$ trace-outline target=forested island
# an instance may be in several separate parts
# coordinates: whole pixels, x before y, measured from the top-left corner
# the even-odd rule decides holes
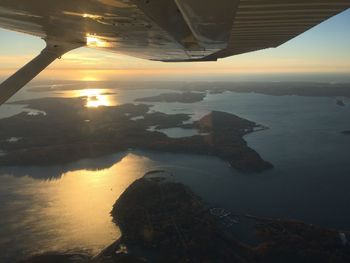
[[[205,98],[206,94],[207,93],[201,92],[196,92],[186,91],[188,92],[176,93],[163,93],[156,96],[147,97],[143,98],[136,99],[135,101],[146,102],[165,102],[172,103],[170,102],[190,103],[199,102],[203,100]]]
[[[149,112],[151,105],[137,104],[127,104],[110,107],[87,108],[85,98],[48,98],[19,102],[46,114],[30,115],[24,112],[12,117],[0,120],[0,136],[1,148],[6,154],[0,156],[0,165],[4,166],[25,165],[47,165],[60,164],[74,161],[84,158],[95,157],[127,150],[132,148],[180,153],[208,154],[218,156],[240,171],[253,172],[259,172],[272,168],[272,164],[262,159],[259,154],[248,146],[243,136],[258,129],[265,129],[265,127],[232,114],[216,111],[210,113],[195,122],[183,124],[191,119],[189,114],[167,114],[159,112]],[[196,129],[200,132],[192,137],[171,138],[156,129],[176,128]],[[10,141],[9,138],[16,138],[16,141]],[[155,126],[154,130],[148,129]]]

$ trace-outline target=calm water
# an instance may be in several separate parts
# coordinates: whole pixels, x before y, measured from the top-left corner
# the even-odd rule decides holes
[[[209,203],[222,206],[239,213],[249,213],[257,215],[295,218],[327,226],[350,229],[350,211],[348,207],[350,200],[350,137],[339,133],[343,130],[350,130],[350,99],[343,99],[347,107],[340,107],[335,104],[335,98],[286,96],[276,97],[251,93],[247,94],[225,92],[224,94],[208,95],[205,101],[191,104],[175,103],[156,103],[152,110],[170,113],[190,113],[194,121],[213,109],[226,111],[270,127],[271,129],[247,135],[246,139],[251,147],[255,149],[267,160],[275,164],[275,169],[261,174],[241,174],[231,168],[224,162],[215,157],[205,156],[137,151],[120,153],[93,160],[85,160],[67,165],[43,168],[37,167],[23,167],[1,168],[0,185],[0,262],[9,262],[27,255],[45,251],[75,249],[96,253],[119,237],[119,232],[112,222],[109,213],[114,202],[127,186],[149,170],[162,168],[173,172],[176,179],[188,185]],[[163,90],[146,89],[148,90],[111,90],[116,93],[112,95],[100,95],[101,103],[115,105],[131,102],[136,98],[154,95],[164,92]],[[72,96],[97,96],[94,92],[80,91],[65,92],[22,93],[21,97]],[[7,117],[24,110],[25,106],[11,106],[0,107],[0,117]],[[187,133],[180,129],[164,130],[170,137],[191,136],[195,131]],[[107,88],[104,93],[112,91]]]

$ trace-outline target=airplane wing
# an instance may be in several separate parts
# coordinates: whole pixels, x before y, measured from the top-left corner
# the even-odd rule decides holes
[[[350,1],[346,0],[335,1],[319,0],[241,0],[237,10],[235,16],[231,31],[230,39],[226,48],[216,53],[211,57],[221,58],[249,52],[270,48],[275,48],[279,46],[339,13],[350,7]]]
[[[54,39],[66,42],[78,42],[83,43],[87,41],[89,46],[110,51],[147,59],[165,61],[176,61],[215,60],[219,58],[262,49],[279,46],[287,41],[350,7],[350,0],[173,0],[24,0],[0,0],[0,27],[41,37],[45,39]]]
[[[4,0],[0,0],[0,28],[26,33],[43,38],[48,45],[37,57],[0,85],[0,105],[45,68],[54,60],[70,50],[83,46],[87,46],[137,57],[152,60],[173,62],[178,61],[215,61],[220,58],[272,47],[276,47],[350,7],[350,0],[164,0]]]

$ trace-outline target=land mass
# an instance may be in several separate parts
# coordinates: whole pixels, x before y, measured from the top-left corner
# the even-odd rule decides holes
[[[345,130],[347,131],[342,131],[342,133],[346,135],[350,135],[350,130]]]
[[[129,254],[137,258],[143,259],[147,262],[237,262],[243,263],[312,262],[350,262],[350,247],[348,242],[349,232],[341,232],[316,226],[293,220],[270,219],[247,216],[241,216],[254,222],[253,231],[259,241],[255,246],[249,245],[239,240],[227,224],[219,223],[224,219],[226,212],[215,217],[207,204],[184,185],[168,179],[145,176],[132,184],[120,197],[115,204],[111,213],[115,222],[120,228],[122,236],[118,242],[117,248],[124,247]],[[117,258],[121,253],[114,251],[113,255]],[[243,220],[238,225],[245,224]]]
[[[349,232],[329,229],[307,224],[300,221],[263,218],[246,215],[235,216],[236,219],[230,221],[231,214],[227,211],[217,214],[212,209],[221,210],[216,208],[212,208],[186,186],[173,180],[171,175],[156,176],[156,173],[149,173],[129,186],[116,202],[111,212],[114,221],[120,229],[121,237],[95,257],[78,262],[112,263],[141,262],[163,263],[198,262],[224,263],[228,262],[249,263],[278,263],[282,262],[291,263],[308,262],[327,263],[332,262],[343,263],[350,262]],[[36,256],[20,263],[73,262],[78,261],[53,261],[53,254]],[[237,232],[242,232],[242,229],[249,229],[256,237],[258,242],[253,245],[246,243],[238,237]],[[236,224],[240,230],[236,232],[237,228],[233,228],[232,224]],[[247,228],[248,224],[253,226]]]
[[[156,81],[142,82],[142,86],[139,82],[126,81],[128,82],[110,82],[106,81],[100,82],[99,81],[91,83],[79,82],[73,82],[69,84],[62,82],[63,85],[48,85],[43,82],[29,89],[32,91],[39,92],[56,91],[73,90],[91,88],[99,88],[103,87],[109,89],[160,89],[177,90],[180,92],[209,92],[214,94],[226,91],[231,91],[243,93],[247,93],[251,92],[276,96],[290,95],[307,96],[312,96],[345,97],[350,98],[350,83],[344,83],[340,82],[336,83],[319,82],[285,81],[238,81],[226,82],[222,81],[218,82],[168,82]]]
[[[309,82],[256,82],[252,81],[250,82],[209,82],[189,84],[181,87],[181,89],[195,91],[208,91],[213,94],[217,94],[228,91],[243,93],[249,93],[251,92],[275,96],[295,95],[299,96],[336,97],[345,97],[350,98],[350,83],[331,83]]]
[[[60,164],[126,150],[133,148],[181,153],[190,153],[215,155],[228,162],[235,168],[241,171],[252,172],[259,172],[272,168],[272,164],[262,159],[257,152],[249,147],[242,137],[247,134],[266,127],[225,112],[214,111],[195,122],[188,124],[182,124],[190,119],[189,114],[166,114],[159,112],[149,112],[151,105],[137,104],[127,104],[111,107],[85,108],[86,102],[84,98],[47,98],[20,102],[31,108],[39,110],[46,114],[30,115],[24,112],[9,118],[0,120],[0,135],[1,149],[7,154],[0,156],[0,165],[4,166],[23,165],[45,165]],[[204,133],[189,137],[175,138],[170,138],[163,133],[156,130],[149,130],[150,126],[158,129],[175,128],[196,129]],[[10,142],[8,138],[21,138],[15,142]]]
[[[338,106],[344,107],[345,105],[345,103],[341,100],[337,100],[336,103]]]
[[[156,96],[141,98],[136,99],[135,101],[146,102],[165,102],[172,103],[170,102],[190,103],[199,102],[203,100],[206,96],[206,93],[200,92],[193,92],[187,91],[189,92],[177,93],[163,93]]]
[[[122,247],[126,248],[130,255],[136,258],[143,259],[147,262],[241,262],[242,258],[249,256],[249,249],[234,240],[222,235],[220,228],[216,221],[215,217],[210,214],[205,203],[188,188],[182,184],[170,181],[166,178],[145,176],[132,184],[120,197],[115,204],[111,213],[115,223],[119,226],[122,235],[114,252],[116,263],[121,253],[116,252]],[[102,253],[100,257],[102,259],[107,255]]]

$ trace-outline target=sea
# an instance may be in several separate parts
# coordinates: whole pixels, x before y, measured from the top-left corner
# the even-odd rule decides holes
[[[208,93],[203,101],[194,103],[174,103],[152,102],[151,110],[171,114],[182,113],[191,114],[191,121],[196,120],[213,110],[228,112],[268,127],[268,129],[249,134],[244,137],[250,147],[256,150],[263,158],[274,165],[274,169],[261,173],[241,173],[231,167],[224,161],[214,156],[152,152],[139,149],[132,149],[92,159],[85,159],[63,165],[40,167],[0,167],[0,262],[12,262],[38,253],[80,251],[94,255],[120,237],[120,230],[112,221],[110,214],[113,204],[128,186],[148,171],[160,169],[171,172],[176,180],[188,186],[211,206],[224,208],[241,215],[247,214],[264,217],[294,219],[331,228],[350,230],[350,136],[340,133],[345,130],[350,130],[350,99],[330,97],[277,96],[254,93],[240,93],[227,91],[219,94]],[[130,88],[112,84],[89,88],[89,84],[75,89],[76,83],[68,83],[62,85],[62,91],[55,85],[44,84],[42,89],[26,88],[11,101],[50,97],[68,97],[91,96],[95,102],[101,100],[101,107],[133,103],[135,99],[176,91],[144,86]],[[13,104],[6,104],[0,107],[0,118],[8,118],[23,111],[29,114],[47,114],[36,109],[29,109],[23,101]],[[170,137],[183,137],[195,135],[197,130],[185,130],[177,128],[161,130]],[[341,99],[346,106],[338,106],[336,100]],[[8,138],[14,143],[21,138]],[[0,154],[7,154],[2,151],[0,142]]]

